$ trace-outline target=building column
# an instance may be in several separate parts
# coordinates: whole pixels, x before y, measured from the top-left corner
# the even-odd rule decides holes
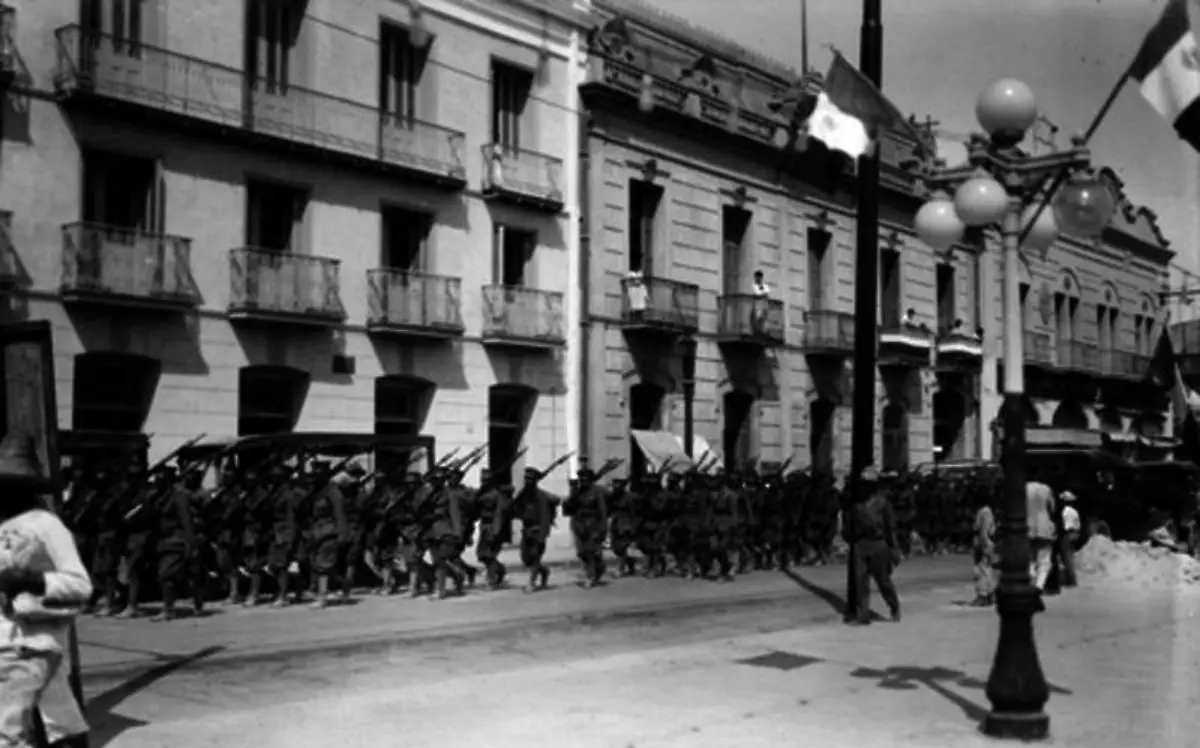
[[[564,191],[566,234],[568,257],[568,278],[573,280],[567,286],[566,323],[568,330],[566,352],[566,371],[568,384],[565,394],[566,450],[573,455],[567,466],[569,475],[573,475],[578,471],[577,456],[586,449],[580,434],[580,411],[589,405],[589,394],[583,391],[582,365],[583,339],[582,331],[583,289],[588,288],[587,279],[582,278],[580,210],[578,196],[580,175],[580,122],[577,115],[567,117],[565,127],[566,158],[564,164]],[[567,89],[572,111],[580,112],[579,89],[585,78],[581,46],[582,34],[577,30],[572,30],[567,51]]]

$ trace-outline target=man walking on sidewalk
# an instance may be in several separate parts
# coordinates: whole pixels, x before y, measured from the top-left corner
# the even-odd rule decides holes
[[[895,521],[894,512],[885,492],[880,485],[880,477],[875,467],[867,467],[860,474],[855,488],[866,498],[853,505],[854,565],[857,616],[854,623],[861,626],[871,623],[870,594],[869,582],[873,579],[890,611],[892,620],[898,622],[901,615],[898,596],[892,577],[897,562],[899,550],[895,534]]]

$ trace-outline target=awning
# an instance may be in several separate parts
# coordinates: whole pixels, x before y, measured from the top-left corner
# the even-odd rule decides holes
[[[648,471],[654,473],[663,472],[663,466],[667,464],[672,472],[684,472],[692,467],[692,460],[688,458],[682,446],[682,441],[673,434],[663,431],[631,430],[631,434],[646,460]]]
[[[1099,448],[1103,446],[1103,439],[1101,432],[1085,429],[1079,429],[1048,427],[1029,427],[1026,431],[1026,443],[1030,446],[1068,445],[1072,447],[1083,448]]]
[[[693,454],[697,463],[705,466],[704,473],[713,474],[724,470],[723,460],[702,435],[693,434]],[[679,449],[683,451],[685,443],[682,436],[674,435]]]

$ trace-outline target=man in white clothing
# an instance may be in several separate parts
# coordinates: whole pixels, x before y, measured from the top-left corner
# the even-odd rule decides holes
[[[1081,518],[1074,506],[1077,497],[1069,490],[1064,490],[1059,494],[1059,499],[1062,504],[1061,516],[1062,522],[1062,535],[1059,539],[1059,559],[1060,581],[1062,587],[1075,587],[1077,583],[1073,558],[1073,554],[1078,547],[1078,543],[1081,531]]]
[[[43,508],[39,497],[53,489],[38,467],[36,448],[31,437],[11,431],[0,444],[0,748],[34,748],[34,714],[47,690],[65,678],[66,645],[71,621],[92,595],[92,584],[79,555],[72,535],[55,514]],[[87,732],[87,726],[74,699],[68,704],[56,703],[54,714],[46,716],[48,737],[53,741]]]
[[[1054,495],[1052,489],[1046,484],[1038,482],[1028,482],[1026,486],[1027,502],[1027,523],[1032,549],[1031,575],[1034,586],[1040,591],[1044,589],[1051,570],[1056,533],[1054,519]]]

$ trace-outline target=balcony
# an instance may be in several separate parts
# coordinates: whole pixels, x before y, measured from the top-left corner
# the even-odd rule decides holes
[[[339,260],[248,247],[230,250],[230,295],[228,313],[232,321],[258,321],[320,326],[337,326],[345,320],[346,314],[340,298]]]
[[[18,73],[20,68],[19,56],[16,48],[14,36],[16,20],[16,8],[5,4],[0,4],[0,85],[6,87],[12,84]]]
[[[855,343],[854,316],[848,313],[825,310],[812,310],[805,313],[803,340],[802,344],[804,352],[809,355],[819,355],[843,357],[853,352]]]
[[[1139,381],[1147,377],[1150,370],[1152,355],[1122,350],[1100,350],[1100,370],[1107,378],[1134,381]]]
[[[554,213],[560,212],[564,208],[563,179],[563,163],[560,159],[526,150],[513,150],[497,145],[486,145],[481,148],[484,162],[482,192],[484,199],[501,201]]]
[[[385,268],[367,271],[369,313],[367,325],[368,332],[445,340],[463,336],[464,326],[461,311],[461,279]]]
[[[908,324],[901,322],[885,322],[879,329],[878,363],[882,366],[911,367],[929,366],[934,339],[933,332],[927,326]]]
[[[273,147],[287,151],[304,150],[319,158],[340,160],[348,164],[400,175],[451,190],[466,187],[465,134],[411,118],[396,119],[374,107],[296,86],[258,80],[239,69],[191,57],[141,43],[133,43],[71,25],[57,30],[58,56],[55,84],[61,101],[123,107],[140,116],[156,115],[176,126],[198,128],[223,138],[236,134],[255,147]]]
[[[170,310],[185,310],[199,306],[202,300],[191,270],[190,260],[191,240],[184,237],[145,232],[135,229],[80,222],[63,226],[61,293],[64,303],[132,306]]]
[[[1026,366],[1049,369],[1053,366],[1055,360],[1052,351],[1050,333],[1030,331],[1024,331],[1024,357]]]
[[[694,334],[698,328],[699,304],[699,286],[663,278],[634,275],[622,279],[622,321],[624,330],[628,333],[675,336]]]
[[[718,324],[717,341],[723,344],[762,347],[774,347],[783,345],[785,341],[784,306],[782,300],[772,299],[745,294],[730,294],[718,297]]]
[[[481,338],[485,345],[543,350],[554,349],[565,345],[564,295],[560,293],[514,286],[489,285],[483,287],[484,317]]]
[[[937,368],[943,370],[969,371],[978,370],[982,366],[983,342],[979,336],[963,332],[956,332],[952,331],[939,336],[936,347]]]
[[[1056,350],[1056,358],[1057,368],[1064,371],[1097,375],[1101,374],[1101,361],[1100,350],[1097,344],[1077,341],[1059,341]]]

